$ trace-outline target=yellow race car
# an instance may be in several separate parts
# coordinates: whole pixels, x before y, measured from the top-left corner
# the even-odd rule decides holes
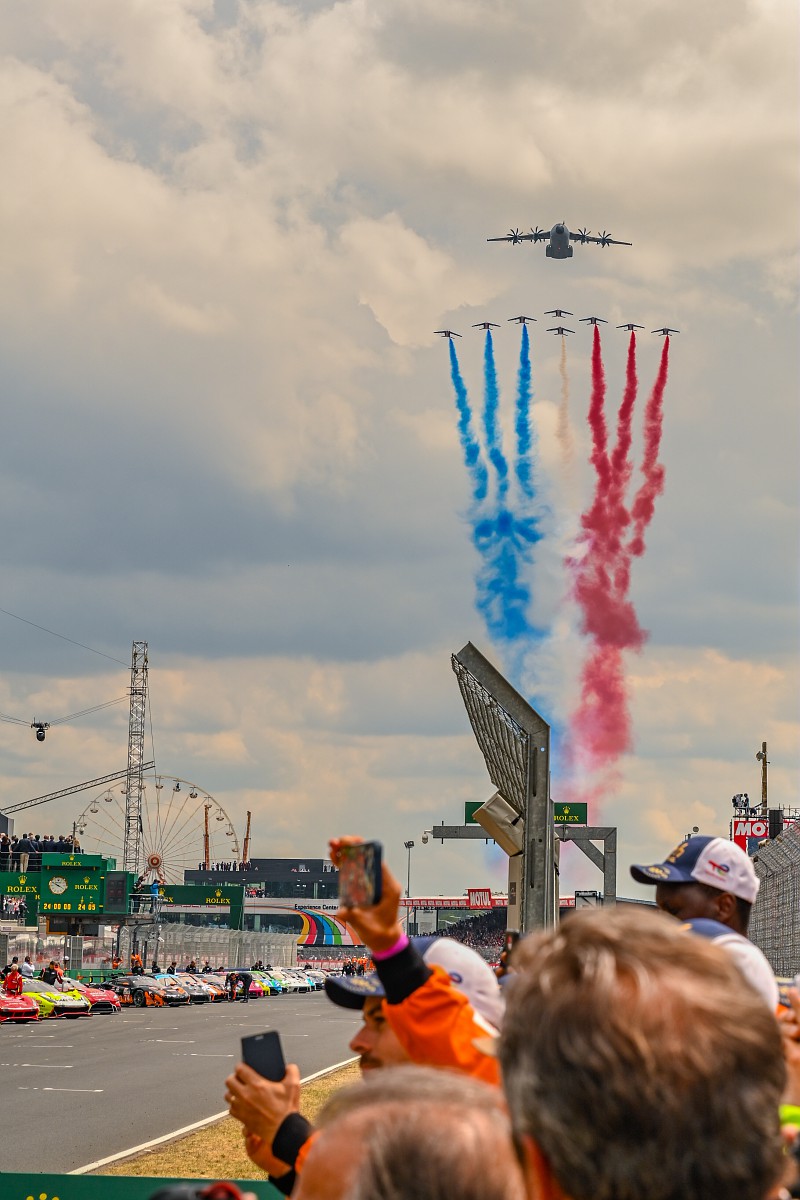
[[[38,1006],[40,1017],[62,1016],[67,1017],[77,1017],[91,1014],[91,1005],[78,991],[68,987],[63,991],[58,983],[49,984],[37,979],[24,979],[23,994],[31,996]]]

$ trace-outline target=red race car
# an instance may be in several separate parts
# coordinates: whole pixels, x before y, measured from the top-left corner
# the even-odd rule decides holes
[[[9,1021],[16,1022],[39,1021],[39,1008],[32,996],[26,994],[16,995],[9,995],[0,989],[0,1023]]]
[[[119,998],[111,988],[100,985],[94,985],[86,984],[81,981],[65,976],[63,982],[64,990],[76,990],[90,1003],[92,1012],[119,1012],[121,1007]]]

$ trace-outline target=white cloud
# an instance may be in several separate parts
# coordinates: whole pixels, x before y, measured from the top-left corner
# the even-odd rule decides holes
[[[467,328],[487,316],[504,322],[496,342],[506,437],[519,347],[504,318],[559,305],[621,321],[677,324],[665,430],[666,487],[633,586],[651,641],[630,665],[637,744],[609,808],[631,853],[646,858],[693,824],[724,826],[729,789],[742,790],[750,743],[770,739],[775,795],[788,798],[795,761],[797,458],[795,319],[797,292],[797,14],[768,1],[577,4],[568,21],[514,0],[307,6],[261,2],[233,7],[224,20],[210,0],[139,0],[122,8],[93,0],[78,7],[51,0],[10,14],[0,83],[3,251],[0,257],[0,352],[7,393],[2,462],[4,606],[125,658],[131,636],[151,639],[158,752],[164,767],[220,793],[240,824],[246,806],[258,813],[257,840],[307,853],[335,829],[356,823],[398,845],[489,787],[450,675],[446,655],[471,637],[501,663],[472,610],[474,555],[444,347],[433,348],[432,329],[452,324],[466,335],[457,346],[473,403],[481,402],[481,339]],[[568,350],[577,448],[574,483],[560,483],[554,415],[560,392],[557,351],[540,324],[533,327],[535,418],[551,522],[534,577],[536,613],[555,633],[527,662],[526,686],[561,719],[573,704],[580,653],[560,559],[591,486],[587,457],[588,342],[576,335]],[[92,704],[110,684],[80,652],[7,624],[3,710],[41,716]],[[5,795],[21,798],[104,769],[124,755],[124,713],[64,727],[41,747],[4,724]],[[633,248],[578,247],[571,263],[547,261],[541,247],[487,246],[485,237],[562,217],[633,241]],[[477,850],[432,847],[418,867],[426,887],[496,870]],[[609,328],[604,336],[610,407],[621,394],[624,340]],[[639,347],[643,393],[655,374],[656,349],[648,334]]]

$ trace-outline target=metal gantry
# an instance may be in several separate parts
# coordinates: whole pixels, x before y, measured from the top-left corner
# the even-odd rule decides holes
[[[473,645],[469,643],[450,659],[474,734],[485,761],[489,777],[506,802],[524,821],[523,853],[510,860],[509,897],[519,881],[520,927],[524,932],[554,924],[558,902],[556,848],[550,790],[550,726]]]
[[[134,641],[132,645],[128,755],[126,791],[125,822],[122,869],[138,875],[140,871],[142,836],[142,802],[143,788],[145,723],[146,717],[148,677],[148,643],[143,641]]]

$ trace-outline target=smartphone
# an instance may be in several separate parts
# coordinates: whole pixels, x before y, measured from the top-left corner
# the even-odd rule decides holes
[[[359,844],[346,846],[341,848],[338,880],[339,890],[339,902],[342,907],[372,907],[380,901],[382,893],[382,845],[377,840]]]
[[[278,1083],[285,1077],[286,1067],[279,1034],[276,1030],[241,1038],[243,1062],[267,1079]]]
[[[519,932],[514,930],[507,930],[505,934],[504,948],[507,957],[510,955],[519,939]]]

